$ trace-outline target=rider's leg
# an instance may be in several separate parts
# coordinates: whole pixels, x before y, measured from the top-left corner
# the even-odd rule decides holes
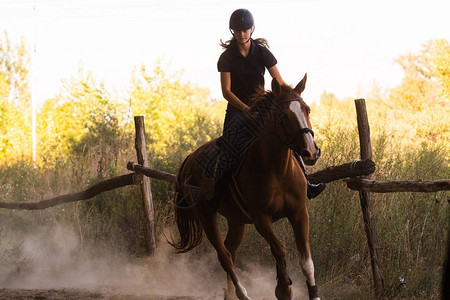
[[[305,176],[307,180],[307,195],[308,199],[311,199],[316,197],[325,189],[326,185],[325,183],[320,183],[314,184],[309,182],[307,173],[304,166],[303,161],[298,153],[294,152],[293,151],[294,156],[299,163],[300,166],[303,171]]]

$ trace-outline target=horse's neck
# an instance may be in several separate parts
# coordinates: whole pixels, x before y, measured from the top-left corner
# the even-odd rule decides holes
[[[277,134],[270,133],[267,127],[268,123],[272,122],[270,119],[270,114],[273,113],[273,101],[271,95],[260,101],[254,108],[261,118],[256,120],[259,129],[264,128],[264,129],[258,132],[258,137],[249,150],[248,154],[252,159],[252,163],[262,165],[266,170],[268,167],[276,169],[277,172],[282,172],[287,169],[290,163],[292,163],[292,154],[290,149],[284,144],[281,141],[276,135]]]
[[[291,150],[285,145],[275,136],[269,133],[265,132],[264,134],[261,134],[259,139],[257,139],[250,149],[248,155],[254,158],[254,163],[262,164],[266,168],[272,168],[279,172],[284,172],[288,167],[291,162],[292,156]]]

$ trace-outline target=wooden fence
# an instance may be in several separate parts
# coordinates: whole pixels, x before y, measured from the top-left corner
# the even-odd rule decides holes
[[[450,180],[426,181],[373,181],[370,177],[375,170],[375,164],[372,160],[372,152],[370,136],[370,130],[365,103],[365,99],[356,99],[355,102],[360,143],[361,160],[337,166],[333,166],[309,175],[309,180],[313,183],[322,182],[326,183],[342,179],[346,181],[347,187],[359,192],[364,224],[370,256],[374,284],[375,296],[380,299],[384,293],[382,274],[380,249],[374,211],[370,193],[413,192],[435,192],[445,190],[450,190]],[[148,167],[147,155],[145,145],[145,128],[143,116],[134,117],[136,132],[135,144],[138,163],[129,162],[126,168],[134,173],[119,176],[96,184],[85,190],[80,192],[62,195],[49,199],[37,202],[15,203],[0,202],[0,208],[22,210],[40,210],[60,204],[89,199],[103,192],[130,185],[140,185],[143,203],[145,208],[146,222],[146,244],[148,255],[153,254],[156,248],[155,235],[154,213],[150,182],[149,177],[174,183],[176,175],[161,171],[152,169]]]

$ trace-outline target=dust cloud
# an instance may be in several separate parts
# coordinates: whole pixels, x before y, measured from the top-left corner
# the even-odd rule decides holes
[[[194,253],[176,254],[162,237],[154,255],[150,258],[141,259],[137,258],[131,259],[125,255],[114,253],[109,249],[84,249],[76,233],[69,228],[40,229],[19,239],[14,233],[0,235],[0,289],[81,289],[99,292],[103,298],[118,299],[223,299],[226,285],[226,277],[212,249],[209,254],[201,255]],[[267,268],[246,263],[241,261],[237,273],[252,299],[275,299],[274,292],[276,281],[275,268]],[[294,278],[294,299],[305,299],[304,279]]]

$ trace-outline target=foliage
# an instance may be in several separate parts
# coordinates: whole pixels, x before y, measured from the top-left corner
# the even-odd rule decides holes
[[[91,146],[99,144],[100,139],[107,139],[112,142],[118,132],[119,123],[119,114],[117,111],[117,104],[111,100],[109,94],[101,83],[97,83],[92,74],[81,69],[79,69],[77,76],[63,82],[63,87],[61,91],[55,98],[47,100],[44,104],[38,116],[38,132],[40,137],[46,138],[39,138],[38,153],[45,153],[46,157],[42,156],[42,160],[45,162],[59,156],[66,156],[69,154],[79,154]],[[97,140],[92,139],[93,136],[97,136]]]
[[[440,40],[435,40],[430,42],[435,52],[431,60],[433,70],[436,72],[438,79],[441,84],[442,88],[441,96],[448,100],[450,99],[450,45],[449,41],[442,39],[438,39]]]
[[[0,97],[4,98],[8,97],[13,104],[23,108],[29,106],[30,101],[29,78],[29,63],[30,57],[27,51],[24,40],[22,40],[16,45],[12,45],[5,31],[0,39],[0,72],[1,76],[0,93]]]
[[[434,104],[438,104],[444,106],[449,104],[449,100],[450,48],[449,42],[445,40],[436,40],[425,43],[422,50],[419,54],[409,54],[399,57],[396,61],[403,68],[405,75],[401,85],[392,91],[390,98],[394,105],[398,105],[406,109],[414,111],[419,111]]]
[[[11,163],[31,156],[31,118],[29,80],[29,55],[27,54],[25,44],[23,40],[16,45],[11,44],[6,31],[0,38],[0,129],[0,160],[8,159]]]
[[[187,154],[203,143],[220,135],[222,119],[210,118],[215,107],[214,103],[207,103],[208,91],[204,89],[181,82],[180,74],[166,74],[162,67],[162,62],[158,61],[153,73],[148,72],[145,66],[141,66],[133,75],[130,100],[130,105],[133,115],[144,115],[146,124],[146,130],[151,146],[151,161],[156,161],[162,163],[161,167],[173,171]],[[171,162],[165,157],[172,157]]]

